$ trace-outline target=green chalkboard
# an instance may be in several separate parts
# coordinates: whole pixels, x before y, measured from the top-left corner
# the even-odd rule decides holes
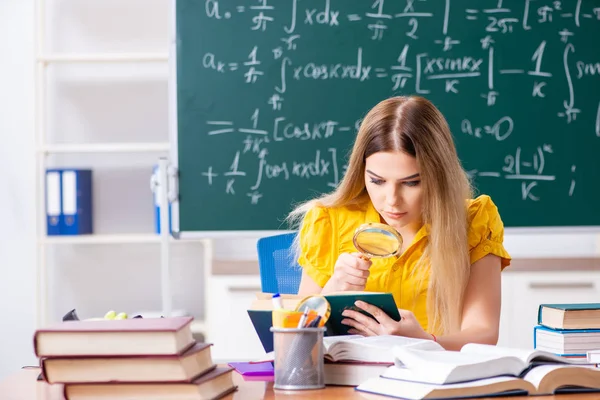
[[[252,1],[206,0],[178,0],[175,7],[176,95],[176,162],[179,174],[178,232],[286,230],[282,222],[293,204],[334,188],[344,173],[347,155],[361,119],[374,104],[389,96],[415,94],[426,96],[442,111],[451,126],[463,164],[472,177],[478,193],[489,194],[497,204],[506,227],[600,226],[600,161],[600,1],[456,0],[373,1],[369,0],[267,0]]]

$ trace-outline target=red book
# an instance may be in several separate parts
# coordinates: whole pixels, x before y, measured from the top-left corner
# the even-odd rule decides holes
[[[69,384],[64,386],[64,395],[67,400],[82,400],[99,399],[122,400],[140,399],[149,400],[211,400],[221,398],[237,389],[233,381],[232,373],[233,369],[225,367],[215,369],[188,383],[115,383],[93,384]]]
[[[197,343],[181,355],[152,355],[118,356],[72,357],[57,357],[45,358],[41,360],[42,373],[45,381],[52,384],[62,383],[145,382],[189,382],[216,367],[212,360],[211,353],[211,344]]]
[[[34,334],[34,352],[37,357],[75,356],[104,356],[127,355],[170,355],[181,354],[192,346],[195,342],[191,330],[192,317],[170,317],[168,318],[140,318],[120,320],[96,320],[66,321],[49,327],[38,329]]]

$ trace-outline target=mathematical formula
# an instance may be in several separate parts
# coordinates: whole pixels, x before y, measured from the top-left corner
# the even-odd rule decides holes
[[[239,81],[250,92],[258,85],[275,82],[265,96],[243,123],[225,114],[203,122],[202,134],[217,140],[225,135],[240,146],[234,153],[225,155],[230,161],[227,170],[208,164],[202,172],[203,184],[224,190],[226,194],[247,196],[249,204],[258,204],[264,195],[261,189],[267,181],[325,180],[328,187],[336,187],[346,169],[341,149],[331,144],[331,140],[343,136],[351,143],[361,120],[295,120],[286,113],[286,98],[310,82],[350,82],[358,93],[374,85],[382,85],[392,92],[410,92],[425,95],[442,92],[449,99],[460,99],[466,84],[477,87],[478,94],[468,101],[478,101],[493,114],[499,98],[505,95],[507,78],[518,79],[521,97],[543,102],[548,117],[565,126],[576,124],[582,115],[593,116],[594,123],[578,126],[579,134],[600,139],[600,90],[596,90],[595,104],[581,104],[578,92],[600,82],[600,52],[579,52],[576,40],[580,28],[593,26],[600,38],[600,3],[596,1],[566,1],[524,0],[515,8],[507,7],[503,0],[471,2],[479,7],[459,8],[458,1],[404,0],[391,2],[383,0],[365,1],[362,12],[349,12],[344,1],[258,0],[235,5],[230,1],[204,0],[204,17],[227,28],[231,24],[240,24],[252,32],[273,38],[270,46],[259,44],[237,49],[235,53],[217,46],[203,48],[201,67],[209,77]],[[522,201],[540,201],[539,186],[555,184],[557,192],[570,197],[576,195],[577,162],[570,163],[559,182],[556,174],[548,172],[548,167],[557,161],[552,144],[540,139],[538,145],[520,146],[518,138],[526,133],[512,115],[498,114],[482,124],[467,108],[458,126],[452,126],[453,134],[488,145],[514,141],[513,150],[492,170],[470,169],[468,175],[479,180],[497,179],[515,182],[514,190]],[[309,29],[346,29],[350,27],[373,43],[397,39],[398,45],[393,54],[387,54],[392,63],[381,63],[382,57],[372,48],[364,43],[343,51],[335,62],[298,56],[298,50],[311,45],[302,38]],[[551,27],[555,37],[544,37],[522,50],[526,56],[499,63],[504,38],[541,28]],[[283,142],[315,142],[314,151],[303,160],[291,154],[285,161],[275,161],[269,152]],[[472,29],[479,43],[476,53],[461,54],[463,35],[452,35],[459,25],[462,31]],[[557,87],[564,89],[565,97],[549,101],[546,95]],[[281,13],[276,13],[279,7],[285,8],[284,21]],[[428,51],[423,51],[422,40],[427,40]],[[549,52],[550,43],[561,52]],[[260,117],[267,110],[270,117]],[[432,26],[432,20],[442,22]]]

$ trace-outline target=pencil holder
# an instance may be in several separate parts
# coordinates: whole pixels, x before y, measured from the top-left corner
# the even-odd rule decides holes
[[[323,336],[326,328],[275,328],[270,328],[274,336],[274,389],[294,390],[319,389],[325,387],[324,376]]]

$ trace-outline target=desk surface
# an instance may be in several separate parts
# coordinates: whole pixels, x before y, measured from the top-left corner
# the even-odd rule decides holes
[[[228,396],[223,400],[242,399],[247,400],[270,399],[305,399],[309,393],[311,399],[325,399],[364,400],[368,397],[363,395],[359,392],[355,391],[353,387],[338,387],[332,386],[321,390],[299,391],[294,392],[274,390],[271,383],[259,382],[244,382],[239,375],[234,372],[234,379],[239,388],[236,392]],[[3,400],[64,400],[61,385],[50,385],[36,380],[40,372],[38,368],[24,368],[0,382],[0,391]],[[598,393],[582,394],[539,397],[543,400],[569,400],[598,399]],[[512,400],[525,397],[492,397],[488,399],[499,400],[505,399]],[[387,397],[370,395],[370,400],[375,397],[383,399],[391,399]]]

